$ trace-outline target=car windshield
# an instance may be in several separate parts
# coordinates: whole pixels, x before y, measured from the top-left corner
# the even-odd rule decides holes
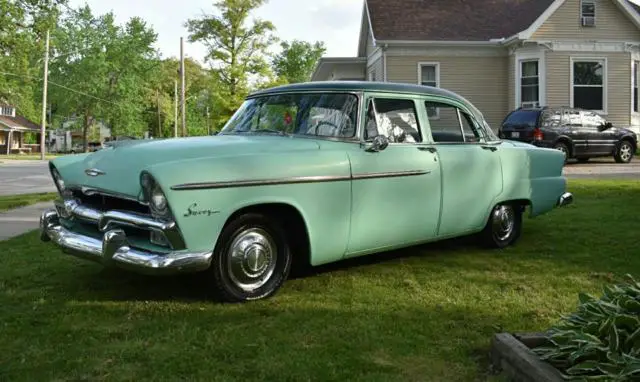
[[[325,137],[334,137],[351,138],[355,137],[358,106],[358,99],[354,94],[338,93],[306,93],[302,94],[285,94],[267,95],[246,100],[222,129],[220,134],[252,134],[305,135]]]
[[[524,126],[533,128],[536,127],[539,112],[534,110],[519,110],[511,113],[504,122],[502,126],[507,127]]]

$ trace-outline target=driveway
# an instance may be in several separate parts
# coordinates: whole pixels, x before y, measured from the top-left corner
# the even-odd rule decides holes
[[[618,164],[611,158],[594,158],[585,163],[577,163],[574,161],[569,161],[564,168],[564,175],[569,178],[614,179],[640,179],[640,160],[636,158],[627,164]]]
[[[3,160],[0,155],[0,195],[8,195],[32,193],[52,192],[56,192],[55,186],[49,174],[48,167],[48,161],[32,160]]]

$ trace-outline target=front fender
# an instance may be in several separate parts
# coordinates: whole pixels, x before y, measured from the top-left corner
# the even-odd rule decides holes
[[[189,249],[196,251],[212,250],[224,226],[232,214],[241,209],[252,206],[271,203],[282,203],[296,208],[304,219],[309,236],[312,263],[322,263],[337,260],[342,257],[346,249],[349,231],[351,203],[351,173],[349,160],[345,152],[338,150],[327,150],[310,153],[269,153],[183,160],[150,166],[146,169],[158,182],[167,198],[169,205]]]

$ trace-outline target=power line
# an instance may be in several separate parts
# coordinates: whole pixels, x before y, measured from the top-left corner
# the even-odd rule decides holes
[[[49,80],[48,84],[54,85],[69,91],[88,97],[104,102],[112,104],[118,106],[124,106],[122,104],[112,101],[98,97],[92,95],[78,90],[74,89],[68,87],[54,82]],[[38,81],[42,81],[44,79],[36,77],[27,75],[22,75],[8,72],[0,71],[0,74],[22,78],[26,78],[33,79]],[[157,114],[157,112],[151,111],[143,110],[144,113]]]

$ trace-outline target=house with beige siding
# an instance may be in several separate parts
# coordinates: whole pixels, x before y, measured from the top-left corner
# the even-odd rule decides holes
[[[421,84],[445,88],[456,92],[473,102],[484,114],[495,130],[512,109],[530,106],[570,106],[596,111],[615,124],[629,126],[640,132],[640,112],[638,100],[638,64],[640,60],[640,7],[628,0],[364,0],[357,57],[322,57],[317,66],[311,81],[338,80],[364,80]]]

